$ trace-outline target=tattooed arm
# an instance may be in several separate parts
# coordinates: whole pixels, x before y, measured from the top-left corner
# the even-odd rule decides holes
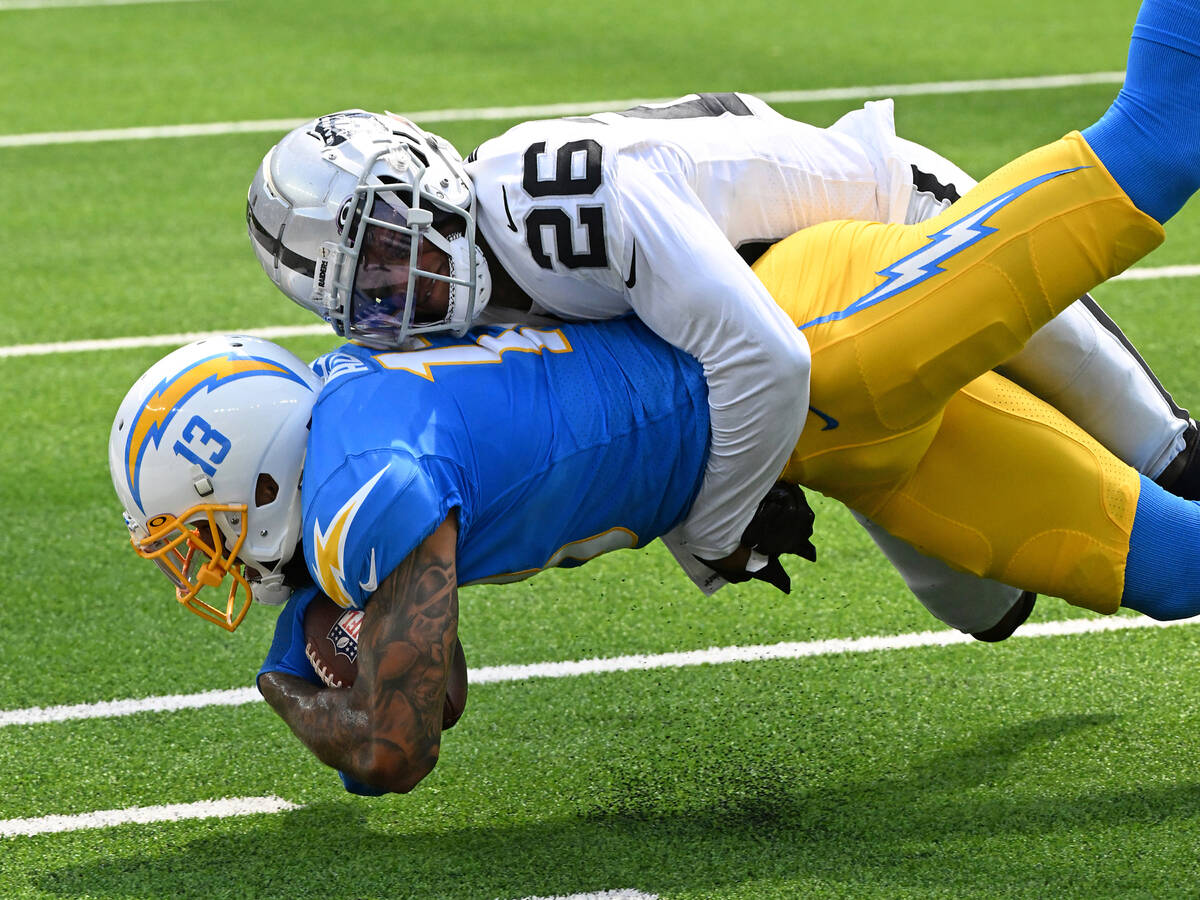
[[[367,603],[359,640],[358,676],[350,689],[321,689],[302,679],[276,671],[263,674],[258,682],[265,699],[321,761],[373,787],[398,792],[409,792],[435,766],[439,751],[446,683],[457,638],[458,605],[455,560],[457,528],[453,513],[385,579]]]

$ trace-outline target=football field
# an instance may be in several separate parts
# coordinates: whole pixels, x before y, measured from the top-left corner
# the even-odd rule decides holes
[[[1200,628],[1189,622],[1160,628],[1127,614],[1105,619],[1044,597],[1019,635],[999,646],[974,643],[930,618],[843,508],[816,497],[818,564],[792,564],[792,595],[755,585],[702,597],[658,544],[517,583],[462,590],[460,632],[472,675],[465,717],[443,740],[438,768],[410,795],[356,798],[296,740],[251,687],[274,628],[275,609],[254,606],[235,635],[209,625],[175,604],[167,580],[131,552],[107,471],[106,440],[117,405],[138,374],[193,333],[240,330],[268,334],[309,360],[337,341],[272,287],[249,251],[244,194],[263,154],[293,123],[355,105],[410,114],[466,151],[519,120],[626,106],[701,90],[757,92],[786,114],[825,126],[866,100],[895,96],[898,133],[940,151],[978,178],[1024,151],[1096,120],[1118,88],[1136,2],[989,0],[968,4],[881,0],[555,4],[488,0],[451,6],[368,0],[342,7],[312,0],[0,0],[0,239],[6,295],[0,308],[0,886],[0,898],[727,898],[1200,897]],[[1200,199],[1169,224],[1167,244],[1097,295],[1184,407],[1200,408]]]

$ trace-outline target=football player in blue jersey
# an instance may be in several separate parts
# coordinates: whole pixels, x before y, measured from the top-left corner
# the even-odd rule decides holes
[[[286,296],[331,321],[339,333],[379,349],[397,349],[412,335],[464,330],[485,307],[506,322],[529,311],[573,319],[600,319],[635,312],[660,336],[703,362],[709,388],[711,443],[704,482],[687,517],[663,539],[691,576],[709,593],[724,582],[697,558],[730,561],[757,503],[786,462],[808,413],[810,343],[780,312],[747,264],[767,245],[818,222],[845,219],[916,223],[940,212],[975,183],[952,163],[894,134],[890,101],[870,103],[825,129],[790,120],[749,94],[701,94],[615,113],[525,123],[484,144],[464,163],[448,142],[397,116],[354,110],[321,117],[294,130],[267,154],[248,192],[247,225],[258,260]],[[1122,459],[1176,492],[1200,497],[1200,462],[1194,455],[1197,430],[1099,308],[1087,297],[1067,308],[999,368],[1003,374],[1058,407]],[[985,639],[1003,639],[1029,613],[1033,595],[951,569],[859,516],[918,597],[940,620]],[[768,577],[778,569],[762,564],[751,576]],[[719,564],[730,578],[745,570]]]

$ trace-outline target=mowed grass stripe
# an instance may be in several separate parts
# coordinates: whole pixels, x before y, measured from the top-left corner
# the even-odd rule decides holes
[[[768,103],[799,103],[909,96],[917,96],[1053,89],[1102,84],[1122,84],[1124,77],[1122,70],[1064,75],[890,84],[817,89],[755,92]],[[132,141],[270,132],[287,132],[303,123],[306,119],[270,119],[246,121],[0,135],[0,148],[119,141]],[[640,105],[666,102],[676,98],[634,98],[519,106],[441,109],[405,113],[421,124],[539,118],[581,114],[605,110],[618,110]]]
[[[573,677],[598,674],[866,653],[975,643],[969,635],[950,630],[846,639],[828,639],[805,642],[784,642],[768,645],[731,646],[656,654],[640,654],[570,661],[488,666],[468,670],[468,682],[473,685]],[[127,716],[142,713],[168,712],[217,706],[237,706],[259,701],[258,689],[251,687],[185,694],[0,711],[0,727]],[[1149,618],[1110,617],[1025,624],[1012,638],[1058,637],[1145,628],[1161,628],[1200,623],[1200,616],[1163,623]]]
[[[165,346],[179,346],[195,341],[230,333],[219,331],[208,331],[61,342],[50,342],[0,347],[0,358],[4,358],[132,349]],[[1135,281],[1188,278],[1200,276],[1200,265],[1175,265],[1163,267],[1131,269],[1115,277],[1111,281]],[[329,326],[322,324],[301,326],[272,326],[242,330],[237,333],[273,340],[294,337],[334,335]]]

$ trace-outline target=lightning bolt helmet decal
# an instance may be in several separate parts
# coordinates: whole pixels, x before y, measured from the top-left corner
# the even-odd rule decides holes
[[[193,395],[202,390],[210,390],[236,380],[254,375],[282,376],[306,387],[308,382],[287,367],[269,359],[224,352],[199,360],[159,383],[149,394],[130,424],[124,457],[126,479],[133,498],[139,509],[145,512],[141,501],[140,464],[146,450],[152,444],[157,448],[165,431],[177,412]]]

